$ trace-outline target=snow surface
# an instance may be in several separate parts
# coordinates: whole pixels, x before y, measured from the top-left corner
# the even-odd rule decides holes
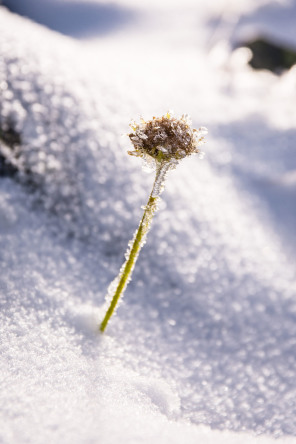
[[[92,31],[81,35],[81,26],[75,21],[54,28],[50,8],[58,8],[63,2],[45,2],[37,8],[46,20],[37,20],[32,1],[13,2],[14,7],[46,27],[0,7],[0,123],[12,125],[21,137],[21,148],[11,150],[0,141],[0,150],[19,171],[18,177],[0,177],[1,335],[0,443],[197,443],[296,443],[296,305],[295,274],[296,158],[296,67],[279,76],[263,71],[254,71],[247,65],[249,50],[232,48],[246,34],[275,29],[273,37],[296,44],[290,21],[296,2],[278,1],[210,2],[188,0],[181,2],[94,1],[90,10],[87,2],[65,1],[64,6],[77,13],[77,4],[92,12],[83,27]],[[189,158],[169,175],[161,205],[123,301],[103,337],[97,331],[104,312],[104,295],[124,259],[124,252],[140,218],[154,177],[143,173],[139,160],[125,155],[130,146],[125,134],[131,117],[159,115],[170,109],[191,115],[194,127],[207,126],[209,133],[205,159]],[[97,6],[100,17],[97,23],[92,17]]]

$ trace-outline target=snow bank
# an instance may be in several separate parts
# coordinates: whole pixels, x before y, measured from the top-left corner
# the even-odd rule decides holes
[[[156,44],[162,33],[156,25],[151,36],[134,26],[130,34],[93,40],[87,43],[75,42],[0,8],[0,42],[1,128],[12,129],[20,136],[21,146],[9,147],[0,140],[0,151],[19,172],[17,176],[0,178],[1,324],[2,387],[0,412],[2,417],[1,439],[2,443],[83,442],[188,443],[252,443],[293,442],[295,438],[295,336],[296,332],[294,227],[295,153],[295,68],[279,78],[269,73],[254,73],[247,66],[243,53],[233,52],[219,41],[207,56],[196,40],[209,32],[202,18],[197,31],[188,16],[189,35],[196,37],[185,46],[172,46],[173,26],[178,26],[177,15],[167,28],[168,36]],[[142,172],[137,159],[129,159],[125,152],[128,146],[122,136],[130,119],[171,108],[192,114],[194,126],[206,125],[210,131],[206,160],[190,159],[169,176],[162,204],[124,300],[104,337],[97,333],[107,286],[118,270],[128,241],[136,227],[153,178]]]

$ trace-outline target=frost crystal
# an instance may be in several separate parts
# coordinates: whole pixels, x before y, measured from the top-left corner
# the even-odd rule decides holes
[[[141,157],[146,160],[151,158],[157,163],[170,162],[172,166],[185,157],[195,153],[201,153],[198,147],[204,143],[204,136],[207,132],[206,128],[202,127],[197,130],[190,127],[191,121],[188,115],[183,115],[179,118],[173,117],[173,112],[167,112],[164,116],[146,121],[143,118],[138,125],[134,120],[130,125],[133,131],[128,135],[134,147],[134,151],[130,151],[129,154]]]

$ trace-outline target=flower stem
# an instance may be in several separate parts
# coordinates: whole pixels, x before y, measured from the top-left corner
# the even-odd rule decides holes
[[[123,294],[126,287],[131,278],[132,273],[141,248],[144,245],[146,236],[150,228],[153,216],[157,209],[157,204],[160,198],[159,195],[162,190],[166,175],[166,173],[170,166],[167,162],[159,165],[156,171],[156,175],[152,190],[144,210],[143,216],[129,248],[126,254],[126,260],[121,269],[119,274],[115,280],[111,285],[115,283],[115,291],[111,293],[111,297],[112,297],[110,305],[100,326],[100,330],[103,334],[109,321],[113,313],[120,297]]]

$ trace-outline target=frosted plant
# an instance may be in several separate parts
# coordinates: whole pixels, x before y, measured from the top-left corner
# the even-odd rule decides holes
[[[198,147],[204,143],[204,136],[207,132],[207,129],[203,127],[197,130],[190,127],[191,123],[189,118],[186,114],[179,118],[175,118],[171,112],[167,112],[164,116],[147,121],[142,118],[139,124],[133,121],[130,125],[132,132],[128,135],[135,150],[127,152],[131,155],[143,158],[145,164],[153,168],[156,174],[151,193],[147,204],[144,208],[144,213],[138,228],[135,233],[133,239],[129,242],[127,251],[125,255],[125,261],[120,270],[119,274],[110,285],[107,292],[106,301],[110,303],[109,307],[100,326],[101,332],[104,332],[108,322],[114,311],[120,297],[124,292],[127,285],[130,280],[135,264],[141,248],[144,245],[147,234],[150,228],[153,216],[157,209],[160,195],[164,188],[165,181],[168,171],[175,168],[179,161],[186,157],[196,153],[203,156]]]

